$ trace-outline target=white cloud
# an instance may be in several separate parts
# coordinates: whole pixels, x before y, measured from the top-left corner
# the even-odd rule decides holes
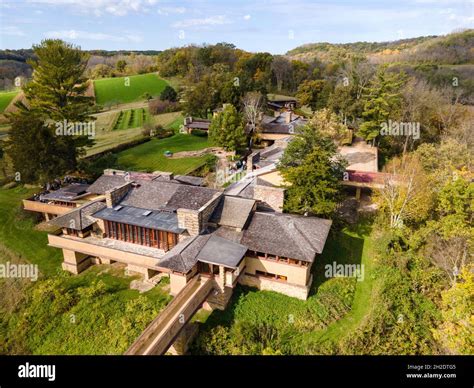
[[[105,14],[111,14],[117,16],[124,16],[131,12],[147,12],[151,9],[149,7],[157,3],[157,0],[28,0],[30,3],[46,5],[68,7],[80,12],[91,14],[98,16]]]
[[[244,16],[243,19],[246,20],[250,20],[251,19],[251,15],[248,15],[248,14]]]
[[[158,14],[167,16],[171,14],[183,14],[186,12],[186,8],[184,7],[160,7],[157,12],[158,12]]]
[[[26,34],[16,26],[4,26],[0,28],[0,33],[1,35],[14,36],[25,36]]]
[[[187,28],[194,27],[209,26],[218,25],[231,24],[231,22],[226,16],[222,15],[213,16],[204,18],[187,19],[177,22],[172,25],[175,28]]]
[[[102,41],[102,40],[118,42],[142,42],[142,37],[138,35],[130,33],[127,33],[123,35],[116,35],[101,33],[92,33],[90,32],[71,29],[72,30],[49,31],[45,33],[46,37],[51,38],[71,40],[89,40]]]

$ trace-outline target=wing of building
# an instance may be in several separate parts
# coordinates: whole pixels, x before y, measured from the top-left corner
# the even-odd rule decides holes
[[[230,195],[218,190],[200,186],[202,182],[198,179],[178,177],[164,173],[145,174],[111,170],[106,170],[102,176],[89,186],[74,191],[87,193],[93,199],[69,208],[67,213],[59,215],[49,222],[57,226],[58,231],[49,235],[49,245],[63,250],[64,258],[63,269],[77,274],[93,264],[120,262],[126,264],[129,271],[138,272],[149,278],[161,273],[169,274],[172,294],[176,294],[197,274],[214,278],[225,296],[230,294],[237,283],[282,293],[306,300],[312,282],[311,267],[322,252],[331,226],[331,220],[282,213],[268,205],[263,199],[271,197],[277,188],[256,183],[251,191],[247,190],[245,195]],[[64,199],[62,192],[48,197]]]

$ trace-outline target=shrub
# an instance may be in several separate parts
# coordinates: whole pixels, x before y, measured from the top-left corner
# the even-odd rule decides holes
[[[180,106],[179,103],[175,102],[165,101],[158,99],[151,99],[148,103],[149,110],[150,114],[155,115],[172,112],[180,110]]]

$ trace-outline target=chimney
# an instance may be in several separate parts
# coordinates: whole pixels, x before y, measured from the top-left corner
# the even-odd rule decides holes
[[[128,182],[123,185],[112,190],[106,191],[105,196],[106,200],[106,204],[108,208],[112,208],[116,206],[125,196],[131,188],[132,182]]]
[[[286,113],[285,111],[285,120],[286,124],[287,124],[291,123],[293,116],[292,112],[291,111],[287,111]]]

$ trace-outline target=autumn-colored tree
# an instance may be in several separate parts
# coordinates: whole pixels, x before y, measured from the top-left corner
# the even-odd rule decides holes
[[[439,327],[433,330],[434,337],[451,353],[456,354],[474,355],[474,266],[470,265],[462,270],[458,280],[450,289],[443,292],[442,297],[441,312],[443,321]]]

